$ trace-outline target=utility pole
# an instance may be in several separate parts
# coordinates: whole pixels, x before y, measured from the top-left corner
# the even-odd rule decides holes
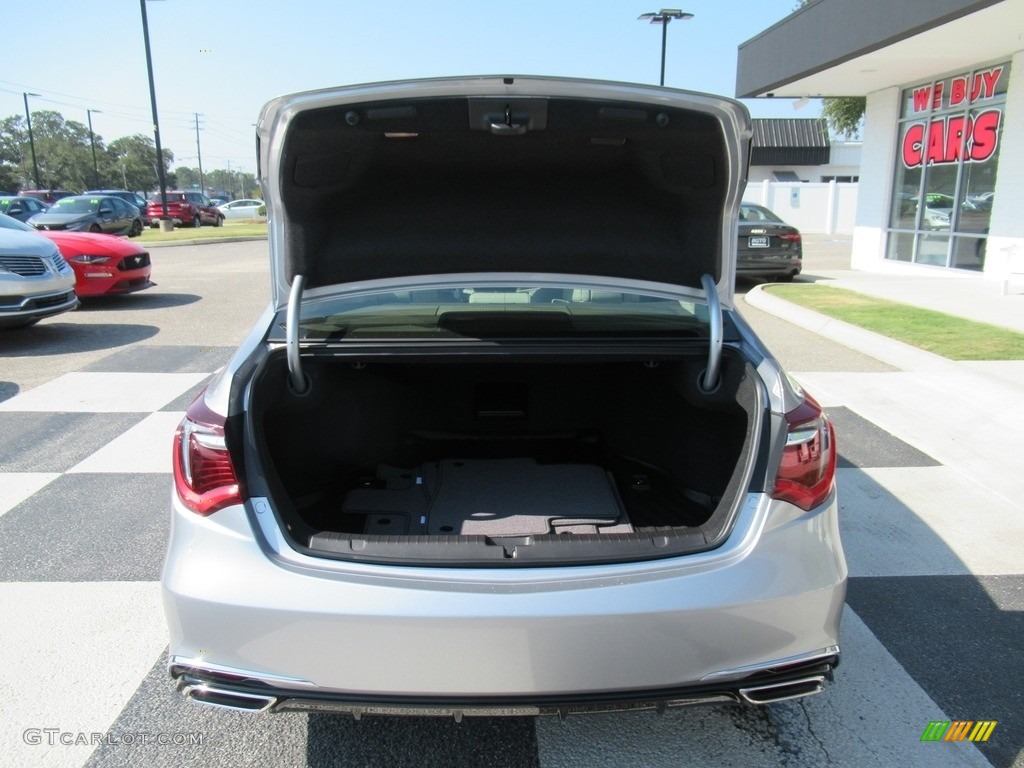
[[[195,125],[196,135],[197,153],[200,178],[200,192],[205,195],[205,185],[202,165],[200,144],[199,123],[200,114],[195,112]]]
[[[230,187],[231,198],[235,200],[234,185],[234,179],[233,174],[231,170],[231,161],[227,159],[227,170]]]
[[[102,113],[101,110],[87,109],[87,115],[89,132],[93,163],[94,167],[94,188],[98,189],[100,185],[98,174],[98,168],[95,145],[94,135],[91,118],[91,113]]]
[[[166,183],[164,171],[164,160],[162,152],[158,120],[157,104],[155,90],[146,5],[146,0],[140,0],[140,8],[141,12],[148,76],[156,154],[156,167],[159,185],[162,208],[161,221],[169,221],[166,196]]]
[[[33,176],[36,189],[40,188],[38,168],[35,151],[30,112],[27,100],[29,96],[37,97],[41,94],[23,92],[24,101],[27,125],[33,168]]]

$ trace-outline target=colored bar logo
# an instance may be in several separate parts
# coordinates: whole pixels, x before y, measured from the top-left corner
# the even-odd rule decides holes
[[[998,721],[931,721],[926,728],[919,741],[935,742],[940,741],[954,741],[958,742],[966,740],[974,742],[983,742],[988,741]]]

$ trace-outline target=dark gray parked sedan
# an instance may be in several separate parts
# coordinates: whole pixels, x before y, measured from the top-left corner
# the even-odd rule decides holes
[[[738,230],[737,274],[742,276],[772,278],[782,281],[790,281],[802,271],[802,236],[798,229],[788,224],[766,207],[745,202],[740,207]]]
[[[738,210],[752,133],[746,108],[729,99],[640,85],[525,77],[474,77],[346,87],[275,98],[258,120],[259,172],[271,227],[271,303],[228,365],[191,406],[174,439],[173,529],[162,578],[173,677],[187,697],[210,705],[246,710],[462,715],[529,714],[726,702],[762,704],[818,693],[837,662],[847,572],[838,532],[833,429],[819,405],[787,376],[733,307]]]
[[[88,231],[86,232],[137,236],[143,231],[142,214],[135,206],[117,197],[98,195],[79,195],[60,199],[47,211],[29,218],[28,223],[38,229],[57,231]]]
[[[45,212],[48,208],[46,204],[34,198],[22,196],[0,196],[0,213],[4,214],[19,221],[25,222],[34,215]]]

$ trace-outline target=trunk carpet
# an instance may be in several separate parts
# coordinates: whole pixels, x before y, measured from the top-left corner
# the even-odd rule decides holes
[[[424,465],[412,471],[383,466],[377,471],[383,487],[354,489],[345,498],[344,513],[367,514],[366,533],[381,534],[484,535],[493,536],[538,535],[563,532],[583,533],[631,531],[611,476],[598,466],[582,464],[540,464],[529,458],[477,460],[450,459]]]

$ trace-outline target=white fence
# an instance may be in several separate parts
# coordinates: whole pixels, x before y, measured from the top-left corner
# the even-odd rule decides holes
[[[743,200],[763,205],[773,211],[781,218],[806,233],[843,234],[853,234],[856,216],[858,184],[830,182],[825,183],[773,182],[766,180],[747,185]]]

